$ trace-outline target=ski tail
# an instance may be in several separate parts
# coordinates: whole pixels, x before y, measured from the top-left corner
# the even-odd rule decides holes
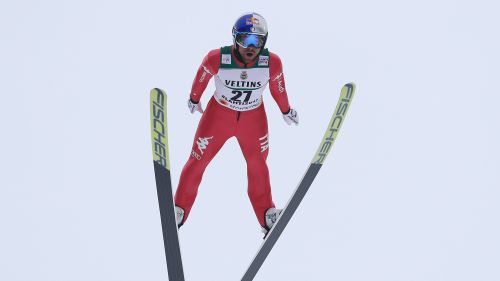
[[[175,207],[173,199],[169,160],[167,118],[167,96],[163,90],[155,88],[150,91],[151,127],[152,148],[155,176],[162,229],[169,281],[184,281],[184,276],[179,242],[178,237],[178,230],[175,215]]]
[[[288,223],[297,209],[323,164],[332,148],[345,117],[355,92],[355,83],[348,83],[342,88],[338,103],[317,151],[314,156],[312,161],[301,181],[289,200],[275,224],[271,229],[241,280],[244,281],[252,281],[262,265]]]

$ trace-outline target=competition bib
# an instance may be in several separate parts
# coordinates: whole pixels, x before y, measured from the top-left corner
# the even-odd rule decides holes
[[[231,46],[221,48],[221,63],[219,71],[215,77],[215,83],[216,89],[214,95],[215,99],[222,105],[231,109],[239,111],[246,111],[254,109],[262,104],[262,94],[269,80],[269,57],[267,49],[264,49],[259,56],[258,61],[252,68],[245,68],[241,67],[234,62],[231,53]]]

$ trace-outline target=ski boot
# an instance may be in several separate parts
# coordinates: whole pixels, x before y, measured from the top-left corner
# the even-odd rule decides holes
[[[179,228],[183,225],[184,213],[184,209],[178,206],[175,206],[176,222]]]
[[[265,239],[270,230],[274,225],[278,219],[282,211],[282,209],[277,209],[273,207],[268,209],[267,210],[265,214],[265,222],[266,226],[261,228],[264,235],[263,239]]]

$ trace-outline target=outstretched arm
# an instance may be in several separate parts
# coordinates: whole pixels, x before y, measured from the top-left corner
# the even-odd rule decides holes
[[[269,65],[270,77],[269,88],[272,96],[278,105],[283,115],[284,119],[289,125],[293,123],[297,125],[298,123],[298,115],[297,111],[291,108],[289,103],[287,94],[281,60],[276,54],[270,52],[270,60]]]
[[[216,49],[209,52],[204,58],[202,63],[198,69],[197,73],[193,81],[190,96],[190,100],[194,103],[198,103],[212,76],[218,73],[220,62],[220,49]]]
[[[269,86],[270,92],[272,96],[278,105],[282,113],[286,113],[290,108],[285,85],[285,81],[283,72],[281,58],[280,60],[279,56],[271,52],[270,53],[270,60],[269,64],[270,78]]]

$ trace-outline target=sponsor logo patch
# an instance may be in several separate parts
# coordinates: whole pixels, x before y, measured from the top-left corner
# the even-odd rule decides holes
[[[192,156],[198,160],[202,159],[201,158],[201,156],[193,150],[192,149],[191,154]]]
[[[260,138],[259,138],[261,149],[261,153],[266,151],[269,147],[269,141],[268,134],[266,134],[266,135]]]
[[[273,79],[273,81],[277,81],[278,83],[278,90],[281,94],[282,93],[285,91],[283,80],[283,73],[281,73]]]
[[[259,56],[259,60],[258,65],[261,66],[268,66],[269,64],[269,56]]]
[[[203,73],[199,80],[199,83],[202,83],[204,80],[207,74],[207,72],[203,72]]]
[[[221,61],[222,64],[231,64],[231,54],[222,54]]]
[[[154,155],[154,160],[162,166],[169,169],[168,156],[168,152],[166,131],[166,127],[165,100],[166,98],[164,94],[161,90],[155,90],[156,95],[152,96],[152,125],[153,129],[152,131]]]
[[[258,19],[254,17],[251,17],[247,19],[246,24],[247,25],[257,25],[259,24],[259,20]]]
[[[262,87],[262,83],[259,81],[241,81],[229,80],[225,80],[225,85],[228,87],[232,87],[253,89],[257,89]]]
[[[248,75],[246,71],[242,71],[240,77],[243,81],[244,80],[248,78]]]
[[[349,105],[352,99],[354,93],[354,89],[352,85],[346,85],[347,87],[345,97],[341,99],[337,105],[335,115],[330,124],[321,146],[319,149],[317,154],[318,158],[314,163],[317,164],[323,164],[324,161],[336,138],[338,132],[345,116]],[[345,91],[343,87],[342,92]]]
[[[211,137],[207,137],[203,138],[199,137],[197,142],[198,148],[201,154],[203,155],[205,150],[209,144],[209,140],[213,138],[213,136]]]

